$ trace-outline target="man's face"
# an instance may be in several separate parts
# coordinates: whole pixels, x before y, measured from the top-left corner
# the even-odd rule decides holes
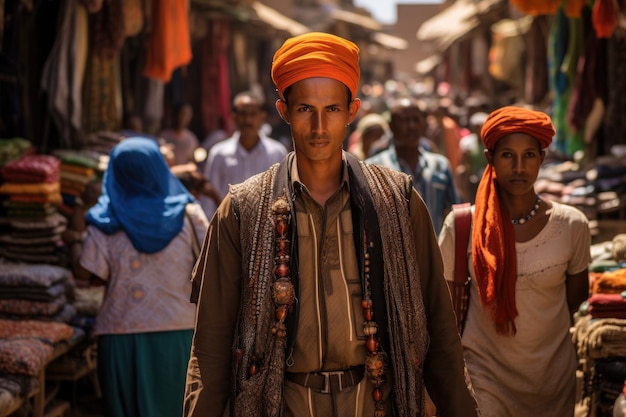
[[[401,106],[393,110],[391,116],[390,127],[393,133],[394,138],[394,142],[397,147],[408,146],[418,146],[420,138],[423,136],[425,128],[425,120],[424,115],[419,107],[412,105],[405,106]]]
[[[260,105],[258,103],[251,101],[244,101],[237,104],[233,112],[234,121],[239,131],[244,135],[257,135],[259,130],[265,121],[266,117],[266,112],[262,110]]]
[[[277,101],[277,108],[282,117],[291,127],[294,146],[299,158],[303,158],[313,161],[327,160],[340,154],[347,129],[347,125],[353,121],[360,106],[360,100],[356,99],[348,102],[349,92],[344,84],[336,80],[328,78],[310,78],[295,83],[289,88],[288,104],[281,100]]]

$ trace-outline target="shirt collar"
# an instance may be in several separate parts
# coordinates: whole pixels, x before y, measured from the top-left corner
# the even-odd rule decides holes
[[[294,190],[306,189],[306,185],[300,181],[297,165],[297,155],[294,156],[291,162],[290,170],[291,182]],[[342,153],[342,182],[339,188],[346,186],[349,191],[349,176],[348,165],[347,161],[345,157],[345,153]]]

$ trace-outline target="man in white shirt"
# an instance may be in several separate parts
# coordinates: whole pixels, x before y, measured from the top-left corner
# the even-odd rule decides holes
[[[281,161],[287,155],[287,150],[283,144],[265,134],[261,128],[266,120],[267,113],[263,99],[252,91],[245,91],[236,95],[233,101],[233,119],[238,129],[231,137],[217,143],[211,147],[204,168],[203,174],[213,185],[222,198],[227,194],[229,185],[242,182],[253,175],[265,171],[272,165]],[[201,197],[200,202],[208,218],[212,217],[217,207],[214,201],[205,197]]]

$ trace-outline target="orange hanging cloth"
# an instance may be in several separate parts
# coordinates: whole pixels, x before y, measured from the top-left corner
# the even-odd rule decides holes
[[[588,1],[586,0],[566,0],[564,6],[564,11],[566,16],[570,18],[580,18],[582,15],[582,11],[584,7]]]
[[[592,22],[598,38],[610,38],[617,24],[617,13],[615,0],[596,0],[593,6],[592,13]]]
[[[552,15],[556,13],[561,3],[561,0],[511,0],[511,3],[517,7],[520,11],[524,13],[532,16],[545,15]]]
[[[151,32],[146,47],[146,61],[144,71],[144,75],[149,78],[169,82],[174,70],[191,62],[192,56],[188,18],[187,0],[153,0],[152,4],[153,8],[152,13]]]

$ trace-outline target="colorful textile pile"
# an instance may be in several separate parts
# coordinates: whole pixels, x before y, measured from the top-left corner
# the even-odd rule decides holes
[[[619,268],[590,274],[591,281],[590,290],[591,294],[588,300],[588,309],[589,313],[593,319],[607,318],[626,319],[626,268]]]
[[[84,149],[94,152],[96,152],[104,155],[108,155],[114,146],[124,139],[126,138],[119,133],[111,131],[97,131],[97,132],[88,134],[85,138],[85,144]]]
[[[582,169],[580,164],[570,161],[546,160],[539,174],[534,188],[537,193],[556,201],[576,207],[582,211],[590,221],[592,235],[598,235],[598,220],[601,216],[626,210],[626,156],[615,154],[596,159],[593,166],[589,166],[586,171]],[[550,151],[547,158],[552,158]]]
[[[60,264],[65,262],[65,257],[58,249],[62,245],[61,234],[65,229],[66,219],[60,219],[57,210],[61,201],[60,186],[60,159],[50,155],[27,154],[7,163],[0,168],[0,175],[2,179],[0,186],[0,198],[2,198],[2,209],[0,216],[5,227],[0,233],[0,255],[8,259],[38,263],[49,263]]]
[[[15,138],[11,139],[0,139],[0,167],[11,161],[19,158],[24,155],[28,153],[32,153],[33,150],[31,142],[25,139],[21,138]]]
[[[26,320],[22,321],[6,320],[0,319],[0,377],[0,400],[9,408],[13,401],[19,401],[19,397],[27,397],[37,386],[37,378],[38,374],[54,356],[55,350],[58,346],[64,346],[68,349],[81,341],[85,336],[83,331],[72,327],[64,323],[33,321]]]
[[[592,245],[591,252],[593,260],[589,267],[590,296],[575,315],[575,323],[573,328],[572,339],[576,346],[582,372],[583,388],[577,408],[588,412],[583,415],[611,416],[614,400],[621,391],[626,375],[626,260],[624,256],[626,249],[625,241],[626,235],[618,234],[611,240]]]
[[[4,416],[7,410],[17,410],[23,406],[25,399],[32,397],[39,389],[45,389],[40,386],[41,371],[45,368],[47,378],[54,364],[66,357],[85,357],[80,347],[93,344],[88,337],[90,329],[75,325],[76,315],[74,306],[75,294],[75,283],[70,270],[56,265],[9,263],[0,260],[0,415]]]
[[[73,206],[79,203],[89,184],[101,181],[102,176],[107,164],[108,157],[97,152],[84,150],[79,151],[75,150],[58,150],[53,152],[54,156],[60,159],[60,174],[62,203],[60,207],[60,211],[69,215]]]
[[[0,272],[0,319],[52,321],[70,323],[76,313],[73,303],[75,283],[70,271],[65,268],[54,265],[36,264],[20,264],[6,263],[0,265],[2,272]]]

